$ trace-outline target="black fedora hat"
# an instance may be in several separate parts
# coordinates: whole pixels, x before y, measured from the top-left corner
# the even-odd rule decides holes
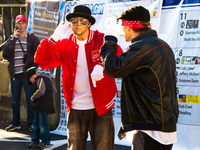
[[[91,17],[91,12],[90,8],[84,5],[76,5],[75,7],[74,5],[72,12],[67,14],[66,17],[67,21],[68,21],[73,17],[83,17],[87,19],[91,22],[91,26],[92,25],[94,24],[96,20],[95,19],[92,15]]]

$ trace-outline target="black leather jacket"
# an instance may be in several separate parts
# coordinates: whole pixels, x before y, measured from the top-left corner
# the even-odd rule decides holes
[[[122,78],[121,112],[122,125],[118,135],[120,139],[125,136],[125,132],[133,130],[154,130],[166,132],[171,132],[176,131],[176,125],[178,117],[178,107],[176,89],[176,78],[175,73],[176,69],[175,60],[173,52],[167,43],[157,37],[156,31],[152,30],[148,30],[135,38],[131,40],[131,45],[127,48],[127,52],[118,57],[115,55],[116,51],[116,43],[112,39],[106,40],[104,44],[101,49],[101,56],[108,76],[115,78]]]

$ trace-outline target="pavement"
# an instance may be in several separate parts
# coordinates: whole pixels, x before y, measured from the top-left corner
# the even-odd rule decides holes
[[[31,141],[31,137],[33,133],[34,132],[29,131],[27,126],[25,125],[27,124],[22,124],[22,129],[18,130],[10,131],[5,131],[5,127],[9,125],[10,122],[8,120],[2,119],[0,121],[0,150],[29,150],[28,146]],[[51,148],[47,148],[44,150],[67,150],[67,136],[65,136],[54,134],[51,133]],[[114,148],[114,150],[129,150],[132,148],[128,147],[119,145],[115,145]],[[87,143],[87,150],[92,150],[92,145],[90,141],[88,142]],[[37,150],[35,149],[29,149],[32,150]]]

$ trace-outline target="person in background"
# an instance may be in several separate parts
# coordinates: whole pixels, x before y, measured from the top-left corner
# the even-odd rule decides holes
[[[33,34],[28,32],[27,29],[27,24],[26,17],[23,15],[18,15],[15,20],[15,21],[17,28],[14,29],[14,33],[9,37],[7,41],[3,47],[3,53],[10,58],[9,62],[8,69],[10,76],[11,89],[12,99],[12,104],[13,118],[11,124],[7,127],[5,129],[6,131],[10,131],[18,129],[21,129],[20,120],[20,107],[21,93],[22,87],[23,85],[24,89],[26,95],[28,111],[27,120],[27,125],[30,131],[32,131],[32,124],[34,117],[34,113],[31,98],[30,100],[33,85],[27,85],[27,81],[28,82],[26,78],[25,73],[28,68],[33,66],[37,66],[34,62],[34,55],[40,42],[38,38]]]
[[[117,91],[116,87],[115,80],[110,78],[105,74],[99,54],[99,52],[104,40],[104,34],[99,32],[98,30],[91,30],[90,28],[95,22],[95,18],[91,15],[91,11],[86,5],[77,5],[73,7],[72,12],[66,15],[66,23],[61,22],[55,30],[52,36],[48,39],[44,39],[41,43],[35,55],[35,61],[37,65],[44,69],[53,68],[62,66],[62,80],[63,90],[67,105],[68,117],[67,127],[68,133],[68,149],[73,150],[86,150],[86,144],[89,131],[93,148],[94,150],[112,150],[114,147],[114,127],[112,113],[112,108],[114,105],[113,99]],[[117,55],[124,53],[119,46],[118,49]],[[66,39],[68,32],[72,29],[73,33]]]
[[[28,84],[32,84],[34,85],[33,89],[33,93],[31,97],[31,101],[33,102],[33,108],[35,111],[35,113],[33,125],[33,137],[31,138],[31,142],[28,147],[31,148],[37,148],[42,149],[51,147],[50,142],[51,139],[50,134],[49,126],[47,120],[49,114],[55,113],[55,111],[53,99],[53,96],[57,91],[53,84],[52,86],[50,73],[48,70],[38,71],[36,67],[31,67],[26,71],[26,75],[28,82],[29,80]],[[41,143],[40,141],[41,138]]]
[[[131,41],[131,45],[127,47],[127,51],[120,56],[116,56],[117,46],[116,37],[110,34],[109,39],[106,35],[105,41],[101,49],[100,55],[104,64],[107,75],[113,78],[122,78],[121,109],[121,115],[122,125],[118,135],[120,139],[125,138],[126,132],[135,131],[133,135],[132,148],[134,150],[171,150],[173,145],[177,140],[176,126],[178,118],[178,106],[176,90],[176,65],[173,52],[169,45],[164,41],[158,38],[156,30],[151,29],[149,11],[145,8],[141,6],[133,6],[128,8],[117,17],[117,20],[122,23],[122,27],[124,34],[125,41],[127,42]],[[109,29],[112,29],[118,31],[117,24]],[[113,31],[108,33],[114,33]]]

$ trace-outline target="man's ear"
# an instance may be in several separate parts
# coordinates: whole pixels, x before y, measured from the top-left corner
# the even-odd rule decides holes
[[[88,23],[88,28],[92,27],[91,26],[91,22]]]
[[[132,29],[126,26],[127,31],[130,31]]]

